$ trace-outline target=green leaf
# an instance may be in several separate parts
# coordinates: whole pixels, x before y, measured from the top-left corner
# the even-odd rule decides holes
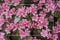
[[[39,34],[42,30],[43,29],[41,29],[36,30],[38,31]]]
[[[22,7],[20,6],[22,5],[17,5],[16,7],[17,9]]]
[[[32,20],[33,15],[32,14],[28,14],[28,16],[26,16],[27,20],[33,21]]]
[[[58,22],[60,22],[60,18],[59,17]]]
[[[56,18],[60,18],[60,12],[55,12],[54,15]]]

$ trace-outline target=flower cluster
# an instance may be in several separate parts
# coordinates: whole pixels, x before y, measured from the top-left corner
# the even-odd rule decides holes
[[[58,40],[56,39],[60,40],[60,24],[58,20],[57,20],[58,18],[59,20],[60,16],[56,16],[55,14],[60,15],[59,12],[60,14],[60,1],[54,0],[30,0],[32,1],[24,0],[0,0],[0,37],[1,35],[0,40],[9,40],[9,38],[5,38],[6,36],[4,38],[4,34],[8,36],[8,37],[13,36],[18,36],[16,35],[20,36],[21,39],[28,40]],[[55,17],[56,19],[56,20],[54,19]],[[11,37],[10,39],[12,39]],[[18,40],[20,40],[19,38]]]
[[[5,33],[1,32],[0,33],[0,40],[5,40],[4,37]]]

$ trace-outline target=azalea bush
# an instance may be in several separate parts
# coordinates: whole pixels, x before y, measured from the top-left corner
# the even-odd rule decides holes
[[[0,0],[0,40],[60,40],[60,0]]]

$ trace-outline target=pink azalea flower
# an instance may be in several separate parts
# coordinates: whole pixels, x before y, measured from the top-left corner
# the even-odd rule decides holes
[[[37,5],[36,7],[33,3],[31,6],[32,7],[27,8],[28,13],[32,13],[34,16],[37,12]]]
[[[60,23],[58,22],[56,22],[57,26],[53,27],[53,32],[57,34],[58,33],[60,32],[59,29],[60,31]]]
[[[6,3],[10,3],[11,0],[4,0],[5,2]]]
[[[19,8],[17,11],[17,16],[21,16],[19,17],[23,16],[21,17],[26,17],[27,13],[25,9],[25,7],[21,7],[23,8]]]
[[[5,20],[4,21],[3,16],[0,15],[0,30],[3,28],[1,26],[4,24]]]
[[[57,28],[60,28],[60,23],[58,22],[56,22],[57,26]]]
[[[5,11],[8,11],[10,7],[11,6],[7,3],[3,3],[2,5],[2,9]]]
[[[30,37],[30,39],[28,40],[39,40],[35,37]]]
[[[4,9],[3,10],[2,5],[0,5],[0,15],[3,15]]]
[[[53,28],[53,34],[54,32],[53,37],[53,38],[51,39],[56,40],[58,39],[59,40],[60,38],[60,23],[58,22],[55,23],[58,25]]]
[[[43,27],[39,22],[37,25],[37,29],[42,29]]]
[[[46,12],[43,12],[46,10],[42,11],[41,11],[39,15],[42,17],[45,17],[46,16]]]
[[[40,25],[45,27],[48,26],[48,20],[46,18],[42,17],[40,17],[39,20]]]
[[[42,9],[42,4],[43,6],[46,0],[40,0],[38,4],[37,9]]]
[[[41,36],[46,37],[49,39],[49,37],[50,39],[52,35],[48,32],[51,30],[48,29],[44,30],[44,28],[41,33]]]
[[[30,28],[37,28],[37,26],[38,28],[37,23],[32,23]]]
[[[13,25],[13,29],[12,27],[13,31],[14,31],[18,29],[18,30],[22,28],[19,28],[19,24],[15,23]]]
[[[39,3],[45,3],[46,0],[40,0]]]
[[[20,28],[25,28],[26,27],[30,28],[31,23],[29,22],[31,21],[28,21],[25,19],[24,18],[20,24]]]
[[[32,38],[31,36],[29,40],[33,40],[33,36]]]
[[[38,40],[35,36],[33,39],[34,40]]]
[[[12,0],[12,3],[14,3],[14,6],[20,5],[19,4],[21,0]]]
[[[48,31],[47,31],[43,29],[41,33],[41,36],[46,37],[48,36]]]
[[[39,19],[38,15],[34,15],[32,18],[33,21],[38,21],[38,17]]]
[[[53,16],[49,16],[48,20],[49,19],[51,21],[53,21],[54,17],[53,19]]]
[[[56,7],[55,6],[54,2],[50,1],[49,0],[47,4],[46,2],[46,7],[49,13],[49,11],[53,11],[51,12],[54,13]]]
[[[0,40],[5,40],[4,37],[5,33],[1,32],[0,33]]]
[[[55,40],[57,40],[58,36],[55,34],[54,34],[52,39]]]
[[[58,7],[60,7],[60,1],[58,1],[57,4]]]
[[[60,40],[60,32],[56,35],[58,35],[58,40]]]
[[[13,28],[13,24],[9,24],[11,25],[7,25],[7,28],[5,28],[5,31],[8,35],[10,32]]]
[[[52,38],[52,34],[50,33],[48,33],[47,39]]]
[[[57,27],[53,27],[53,29],[54,33],[58,33],[58,28]]]
[[[38,9],[42,9],[42,5],[44,5],[39,2],[37,8]]]
[[[5,15],[6,15],[6,18],[9,18],[10,16],[10,19],[12,15],[15,14],[16,9],[14,8],[12,8],[12,9],[8,11]]]
[[[24,31],[20,29],[19,31],[21,39],[22,38],[27,38],[25,37],[29,36],[30,31],[27,29]]]

